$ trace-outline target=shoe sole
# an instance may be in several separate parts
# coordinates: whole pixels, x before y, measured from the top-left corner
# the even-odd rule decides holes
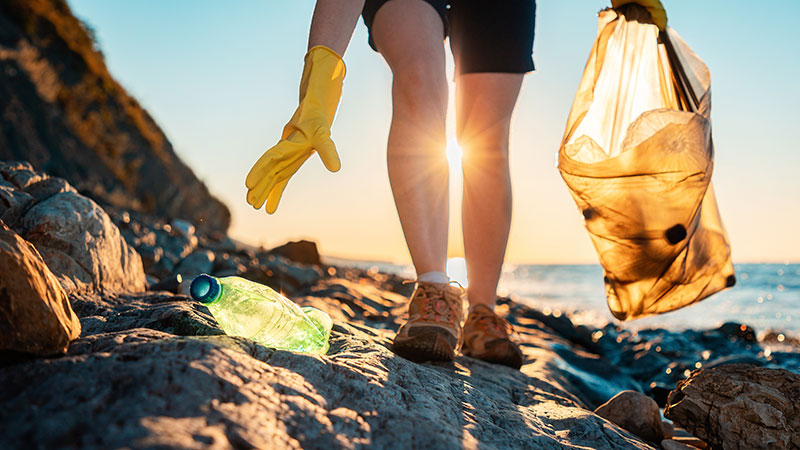
[[[396,354],[414,362],[435,361],[452,361],[455,357],[455,351],[447,338],[436,332],[431,331],[415,334],[414,336],[402,337],[397,337],[393,344],[393,350]]]
[[[523,359],[521,352],[515,348],[514,344],[508,341],[502,340],[489,343],[486,347],[487,352],[482,355],[473,355],[469,353],[469,350],[465,349],[463,354],[477,359],[494,364],[504,365],[518,370],[522,367]]]

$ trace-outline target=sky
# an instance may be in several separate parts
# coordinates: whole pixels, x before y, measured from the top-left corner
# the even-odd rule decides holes
[[[331,133],[343,163],[338,173],[328,173],[317,156],[310,159],[291,180],[275,215],[252,209],[245,200],[244,178],[255,160],[275,142],[294,111],[314,0],[220,2],[211,0],[67,0],[74,13],[93,28],[112,75],[149,111],[174,145],[177,153],[232,211],[231,236],[245,242],[268,247],[303,238],[316,241],[323,255],[404,263],[410,261],[389,186],[385,153],[391,115],[391,73],[380,55],[368,48],[366,29],[360,20],[344,59],[347,66],[343,95]],[[706,63],[712,75],[712,113],[715,160],[713,180],[721,213],[730,238],[735,262],[800,262],[800,88],[797,84],[800,62],[795,30],[800,20],[800,0],[772,0],[758,6],[742,0],[664,1],[670,24]],[[598,261],[580,216],[556,167],[556,155],[576,89],[598,28],[596,15],[609,1],[589,0],[538,0],[534,57],[537,70],[526,77],[512,121],[510,152],[514,211],[507,258],[510,263],[593,263]],[[452,85],[448,123],[448,153],[451,158],[451,209],[449,257],[463,256],[460,229],[460,174],[457,170]],[[448,72],[452,75],[452,58],[448,55]]]

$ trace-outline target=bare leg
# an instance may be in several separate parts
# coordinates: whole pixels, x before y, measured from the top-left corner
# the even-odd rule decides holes
[[[496,291],[501,271],[509,234],[512,204],[508,153],[510,120],[520,89],[524,74],[494,73],[474,73],[459,76],[456,81],[457,130],[459,142],[463,150],[462,164],[463,178],[462,222],[465,252],[469,282],[467,294],[471,306],[483,304],[493,308],[496,300]]]
[[[445,153],[445,121],[447,102],[447,89],[442,22],[437,12],[428,4],[420,0],[391,0],[378,10],[373,25],[374,42],[393,72],[393,115],[388,144],[387,158],[390,183],[407,244],[418,275],[434,271],[444,272],[447,248],[448,214],[448,166]]]

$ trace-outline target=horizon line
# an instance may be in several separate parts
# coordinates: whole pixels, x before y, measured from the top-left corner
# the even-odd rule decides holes
[[[355,257],[347,257],[320,253],[320,258],[324,260],[329,259],[338,260],[344,262],[373,263],[374,264],[387,264],[399,266],[412,266],[411,261],[406,262],[402,262],[379,259],[362,259]],[[518,266],[522,265],[533,266],[537,265],[544,266],[567,266],[590,265],[602,266],[599,262],[588,262],[584,261],[566,262],[528,262],[506,261],[503,265],[514,265]],[[770,260],[740,261],[734,260],[733,265],[746,264],[762,264],[785,265],[800,265],[800,260],[793,261],[783,260]],[[457,259],[462,257],[448,257],[447,260]]]

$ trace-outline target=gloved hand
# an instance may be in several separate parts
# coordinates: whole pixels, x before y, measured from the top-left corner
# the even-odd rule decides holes
[[[626,4],[633,3],[637,4],[647,9],[651,16],[654,23],[661,31],[666,30],[667,24],[667,16],[664,8],[660,0],[611,0],[612,7],[617,8]]]
[[[300,87],[300,104],[291,119],[284,128],[280,141],[261,156],[252,167],[246,178],[247,194],[247,202],[258,210],[266,202],[266,213],[274,213],[289,179],[312,154],[317,151],[327,169],[333,172],[340,170],[340,161],[333,142],[330,137],[330,129],[341,95],[343,81],[345,74],[345,66],[340,56],[332,50],[323,46],[315,46],[308,51],[305,57],[305,64]]]

